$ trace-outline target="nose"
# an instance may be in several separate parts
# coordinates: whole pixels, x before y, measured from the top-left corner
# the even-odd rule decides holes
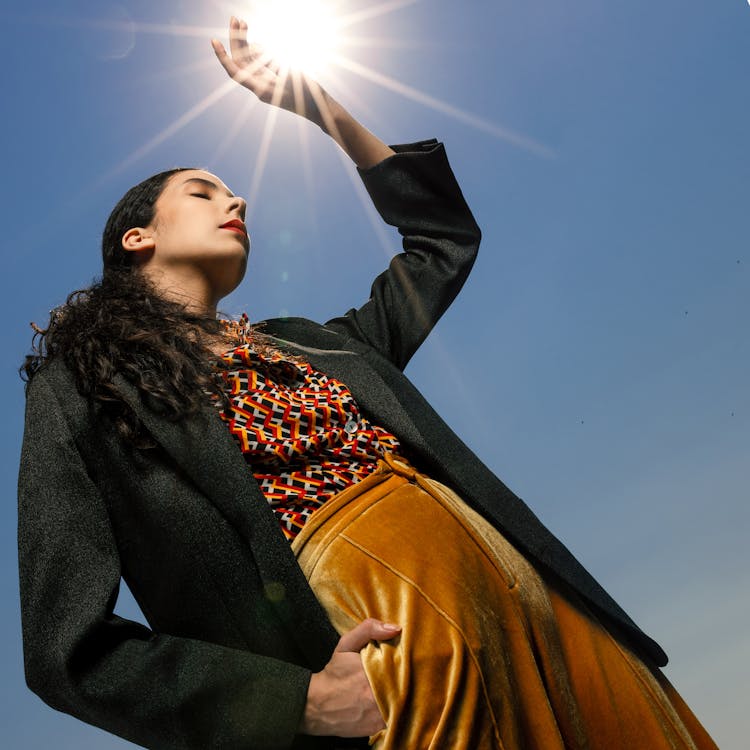
[[[230,201],[228,208],[229,213],[233,212],[238,211],[241,218],[244,222],[246,214],[247,202],[242,198],[238,196],[234,196]]]

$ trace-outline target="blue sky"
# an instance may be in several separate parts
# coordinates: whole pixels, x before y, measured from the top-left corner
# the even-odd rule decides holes
[[[750,182],[750,5],[744,0],[632,0],[626,3],[548,0],[416,0],[352,25],[346,55],[358,69],[335,68],[322,82],[374,131],[391,143],[435,136],[445,142],[455,171],[484,233],[479,260],[462,294],[409,367],[408,373],[465,440],[554,530],[672,658],[666,672],[723,748],[744,748],[750,727],[746,705],[750,664],[750,449],[750,273],[748,189]],[[259,159],[268,112],[241,89],[211,96],[226,81],[207,42],[243,4],[220,1],[4,2],[3,233],[2,313],[6,359],[0,375],[7,398],[2,429],[2,663],[0,713],[6,747],[67,749],[133,747],[45,707],[23,682],[15,546],[15,485],[23,416],[23,391],[15,370],[29,343],[29,321],[45,322],[47,311],[99,273],[98,237],[110,208],[126,188],[153,172],[178,164],[203,166],[219,174],[237,194],[256,195],[249,220],[253,246],[248,277],[222,308],[258,319],[286,313],[324,320],[366,298],[370,281],[398,245],[396,233],[376,229],[333,142],[284,113],[277,118],[264,166]],[[377,7],[377,1],[338,2],[342,13]],[[117,609],[139,618],[126,591]]]

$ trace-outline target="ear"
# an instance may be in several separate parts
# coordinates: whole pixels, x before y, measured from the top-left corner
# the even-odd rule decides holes
[[[150,251],[154,250],[156,244],[152,232],[146,228],[136,227],[128,230],[123,236],[121,242],[123,249],[130,252],[137,252]]]

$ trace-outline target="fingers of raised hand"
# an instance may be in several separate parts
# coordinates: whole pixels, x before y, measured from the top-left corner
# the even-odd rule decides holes
[[[268,92],[273,89],[273,78],[275,74],[270,70],[265,58],[257,45],[248,46],[248,53],[239,57],[228,54],[224,46],[214,38],[211,43],[218,60],[230,77],[262,98],[267,97]],[[254,52],[249,50],[255,48]]]
[[[233,16],[230,21],[229,37],[232,56],[238,64],[242,62],[249,63],[251,62],[258,66],[262,65],[267,67],[277,74],[280,72],[281,67],[278,62],[271,57],[261,44],[248,42],[247,38],[248,24],[244,21]]]
[[[239,71],[239,67],[227,53],[223,45],[217,39],[212,39],[211,43],[215,53],[220,63],[231,77],[236,79]]]
[[[249,48],[247,40],[247,25],[245,21],[232,16],[230,20],[229,34],[231,55],[238,62],[248,54]]]

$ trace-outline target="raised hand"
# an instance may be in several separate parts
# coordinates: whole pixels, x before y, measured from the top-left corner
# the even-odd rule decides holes
[[[299,71],[282,69],[263,49],[260,45],[247,43],[247,23],[232,16],[229,29],[230,55],[217,39],[211,41],[216,56],[230,77],[249,90],[262,101],[300,115],[314,123],[333,138],[359,168],[368,168],[393,155],[394,151],[360,124],[343,106],[336,101],[315,81]]]
[[[260,45],[247,42],[247,22],[232,16],[229,25],[230,55],[218,40],[211,39],[212,46],[219,61],[230,77],[256,95],[261,101],[295,113],[325,128],[325,121],[331,117],[328,113],[331,103],[327,94],[318,83],[300,71],[281,68],[264,50]]]

